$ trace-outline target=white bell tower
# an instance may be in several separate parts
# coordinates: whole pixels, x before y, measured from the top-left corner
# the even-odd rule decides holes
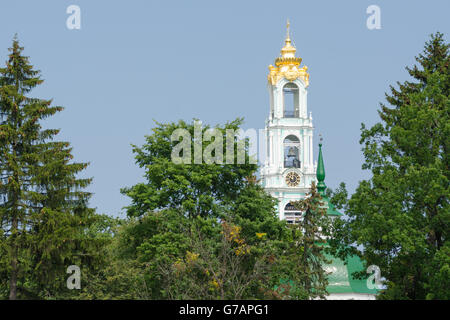
[[[263,187],[273,196],[279,200],[278,209],[280,219],[286,219],[290,224],[301,218],[300,212],[288,203],[304,198],[311,185],[312,181],[316,181],[316,166],[313,162],[313,133],[312,116],[307,109],[307,88],[309,84],[309,76],[306,66],[300,67],[302,59],[295,56],[296,49],[291,43],[288,21],[285,45],[281,50],[281,56],[275,60],[275,66],[269,65],[268,85],[270,100],[270,110],[269,117],[266,121],[265,130],[267,142],[267,156],[261,171],[261,179]]]

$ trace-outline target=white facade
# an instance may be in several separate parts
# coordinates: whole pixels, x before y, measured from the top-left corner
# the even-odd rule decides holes
[[[296,201],[304,198],[312,182],[316,180],[316,165],[313,160],[313,131],[312,116],[307,109],[307,91],[305,83],[301,78],[290,81],[283,77],[274,84],[269,81],[268,86],[270,98],[270,110],[269,117],[266,121],[265,130],[267,142],[267,155],[266,160],[261,170],[261,178],[263,186],[271,195],[279,200],[279,219],[286,219],[290,222],[295,219],[295,212],[286,212],[285,207],[291,201]],[[291,172],[295,172],[299,178],[299,182],[289,184],[286,180],[286,176]],[[291,110],[288,110],[288,101],[292,98]],[[298,160],[296,164],[291,163],[296,160]],[[293,142],[288,139],[297,140]]]

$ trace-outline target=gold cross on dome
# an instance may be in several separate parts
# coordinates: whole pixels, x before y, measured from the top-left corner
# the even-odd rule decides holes
[[[287,26],[286,24],[287,28],[287,38],[291,37],[290,36],[290,23],[288,18],[287,21]]]

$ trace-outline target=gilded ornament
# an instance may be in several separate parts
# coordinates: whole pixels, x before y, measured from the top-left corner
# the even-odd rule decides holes
[[[275,61],[275,66],[271,65],[269,67],[268,81],[274,86],[280,80],[284,78],[289,81],[293,81],[297,79],[301,79],[305,85],[306,88],[309,84],[309,75],[307,72],[307,66],[300,67],[302,60],[300,57],[295,57],[296,49],[291,43],[289,28],[290,25],[288,21],[287,28],[287,33],[285,41],[285,46],[281,50],[281,57],[278,57]]]

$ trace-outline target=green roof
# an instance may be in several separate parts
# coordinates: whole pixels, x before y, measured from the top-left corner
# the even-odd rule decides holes
[[[324,253],[324,257],[332,263],[324,265],[324,269],[328,272],[331,272],[328,277],[328,283],[327,290],[329,294],[338,293],[348,293],[371,294],[376,294],[379,292],[375,289],[369,289],[367,286],[367,278],[363,279],[356,279],[353,275],[353,273],[363,271],[364,269],[364,265],[360,258],[354,255],[347,258],[347,264],[345,264],[343,260],[335,257],[330,254]],[[281,279],[279,284],[284,284],[288,283],[292,286],[295,286],[292,280],[286,279]],[[279,286],[275,286],[276,289]]]
[[[352,274],[355,272],[359,272],[364,270],[364,264],[358,256],[349,256],[347,259],[347,264],[344,264],[344,261],[329,254],[324,254],[327,259],[332,261],[331,263],[324,266],[327,271],[331,273],[328,278],[329,283],[327,289],[329,293],[354,293],[377,294],[377,289],[369,289],[367,286],[366,278],[362,280],[355,278]]]
[[[329,198],[325,196],[322,196],[323,202],[324,202],[326,207],[327,207],[327,215],[334,216],[342,216],[343,214],[335,209],[334,205],[330,202]]]
[[[334,205],[330,202],[329,198],[324,195],[322,195],[322,197],[323,205],[319,207],[322,208],[326,209],[326,211],[327,215],[332,216],[342,216],[343,214],[335,209]]]

